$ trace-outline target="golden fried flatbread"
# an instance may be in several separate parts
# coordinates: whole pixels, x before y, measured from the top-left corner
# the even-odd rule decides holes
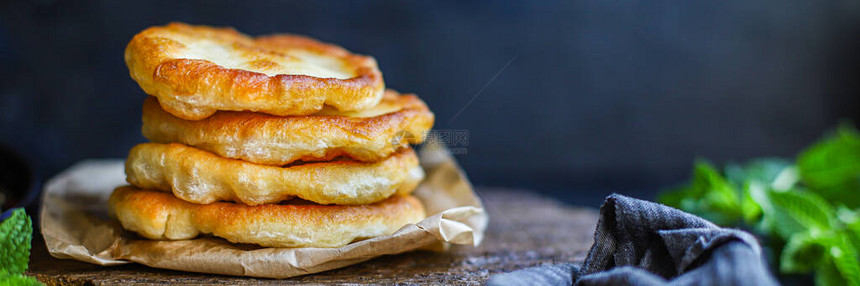
[[[218,28],[172,23],[166,26],[151,27],[136,35],[126,48],[125,59],[131,75],[146,93],[157,97],[164,110],[184,119],[195,120],[206,118],[219,110],[250,111],[281,115],[304,115],[317,112],[327,105],[343,111],[358,110],[371,107],[378,103],[384,91],[384,83],[376,62],[372,57],[353,54],[338,46],[319,42],[308,37],[293,35],[275,35],[252,38],[229,28]]]
[[[204,204],[222,200],[240,202],[250,205],[274,203],[297,197],[320,204],[335,204],[348,205],[367,204],[383,200],[397,193],[407,194],[414,190],[424,175],[414,151],[407,149],[378,162],[366,163],[346,159],[312,163],[298,163],[285,166],[267,166],[223,157],[198,149],[180,144],[143,143],[136,146],[131,150],[126,162],[127,182],[140,188],[167,191],[188,202]]]
[[[433,125],[434,115],[420,99],[413,95],[401,95],[389,90],[378,105],[366,110],[351,112],[327,110],[308,116],[278,116],[249,112],[219,112],[208,118],[196,121],[185,120],[171,115],[160,108],[156,99],[151,97],[144,102],[142,134],[154,143],[183,143],[226,157],[262,164],[281,166],[297,161],[327,161],[340,156],[346,156],[359,161],[372,162],[381,160],[411,144],[421,143]]]
[[[109,200],[111,214],[118,219],[124,228],[150,239],[173,240],[191,239],[202,233],[209,234],[226,239],[230,242],[256,244],[267,247],[339,247],[356,240],[391,234],[406,224],[419,222],[426,216],[421,202],[412,196],[393,196],[383,201],[367,205],[350,206],[309,204],[305,202],[251,206],[236,203],[220,202],[209,204],[193,204],[179,199],[167,193],[141,189],[126,185],[115,190]]]

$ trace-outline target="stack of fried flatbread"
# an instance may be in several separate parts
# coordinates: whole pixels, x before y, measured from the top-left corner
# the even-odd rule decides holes
[[[149,239],[178,240],[209,234],[237,243],[247,243],[270,247],[339,247],[357,240],[390,234],[406,224],[418,222],[426,216],[422,204],[410,194],[425,176],[410,145],[423,142],[434,121],[434,115],[418,97],[385,89],[382,76],[373,58],[352,53],[340,47],[297,35],[273,35],[253,38],[230,29],[172,23],[166,26],[148,28],[135,36],[127,47],[125,57],[131,76],[150,97],[144,101],[142,133],[152,142],[138,145],[131,150],[126,162],[127,185],[116,189],[110,199],[111,214],[119,220],[123,227]]]

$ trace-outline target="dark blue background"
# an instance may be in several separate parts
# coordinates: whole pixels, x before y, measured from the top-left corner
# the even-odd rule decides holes
[[[860,70],[860,1],[538,1],[506,2],[364,1],[360,2],[224,1],[39,1],[7,1],[0,4],[0,143],[24,155],[45,178],[84,158],[123,157],[131,146],[145,140],[139,133],[141,105],[145,95],[129,77],[121,55],[130,38],[145,27],[174,21],[234,27],[249,34],[288,32],[310,35],[376,57],[389,87],[421,95],[437,115],[436,129],[469,130],[469,145],[459,160],[477,185],[520,187],[540,190],[574,203],[597,205],[603,195],[616,191],[650,199],[657,189],[686,180],[693,160],[699,155],[719,163],[761,156],[791,156],[843,119],[857,119]],[[486,85],[486,89],[455,119],[455,114]],[[487,84],[512,58],[512,62],[495,80]]]

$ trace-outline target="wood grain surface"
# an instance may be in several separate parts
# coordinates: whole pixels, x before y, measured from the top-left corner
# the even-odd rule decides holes
[[[144,285],[167,284],[192,285],[247,285],[357,283],[386,284],[482,284],[493,274],[533,266],[563,262],[574,262],[581,263],[593,241],[593,234],[598,215],[595,209],[569,206],[527,191],[490,188],[478,188],[490,216],[490,223],[484,241],[479,247],[453,246],[450,251],[441,253],[420,251],[381,257],[356,265],[320,273],[280,280],[238,277],[191,273],[157,269],[135,264],[111,267],[103,267],[76,261],[55,259],[48,255],[41,237],[34,238],[29,274],[49,285]]]

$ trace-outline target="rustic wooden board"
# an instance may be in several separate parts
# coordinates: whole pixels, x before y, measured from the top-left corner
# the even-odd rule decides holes
[[[591,208],[572,207],[528,192],[485,188],[478,188],[490,215],[490,224],[484,241],[480,247],[454,246],[449,252],[441,253],[421,251],[377,258],[364,263],[326,272],[281,280],[263,279],[189,273],[151,268],[140,265],[128,265],[112,267],[103,267],[75,261],[54,259],[48,255],[41,237],[35,240],[28,273],[49,285],[145,285],[160,284],[215,285],[320,284],[329,283],[483,284],[490,275],[531,266],[564,262],[582,262],[593,240],[592,236],[597,220],[597,211]]]

